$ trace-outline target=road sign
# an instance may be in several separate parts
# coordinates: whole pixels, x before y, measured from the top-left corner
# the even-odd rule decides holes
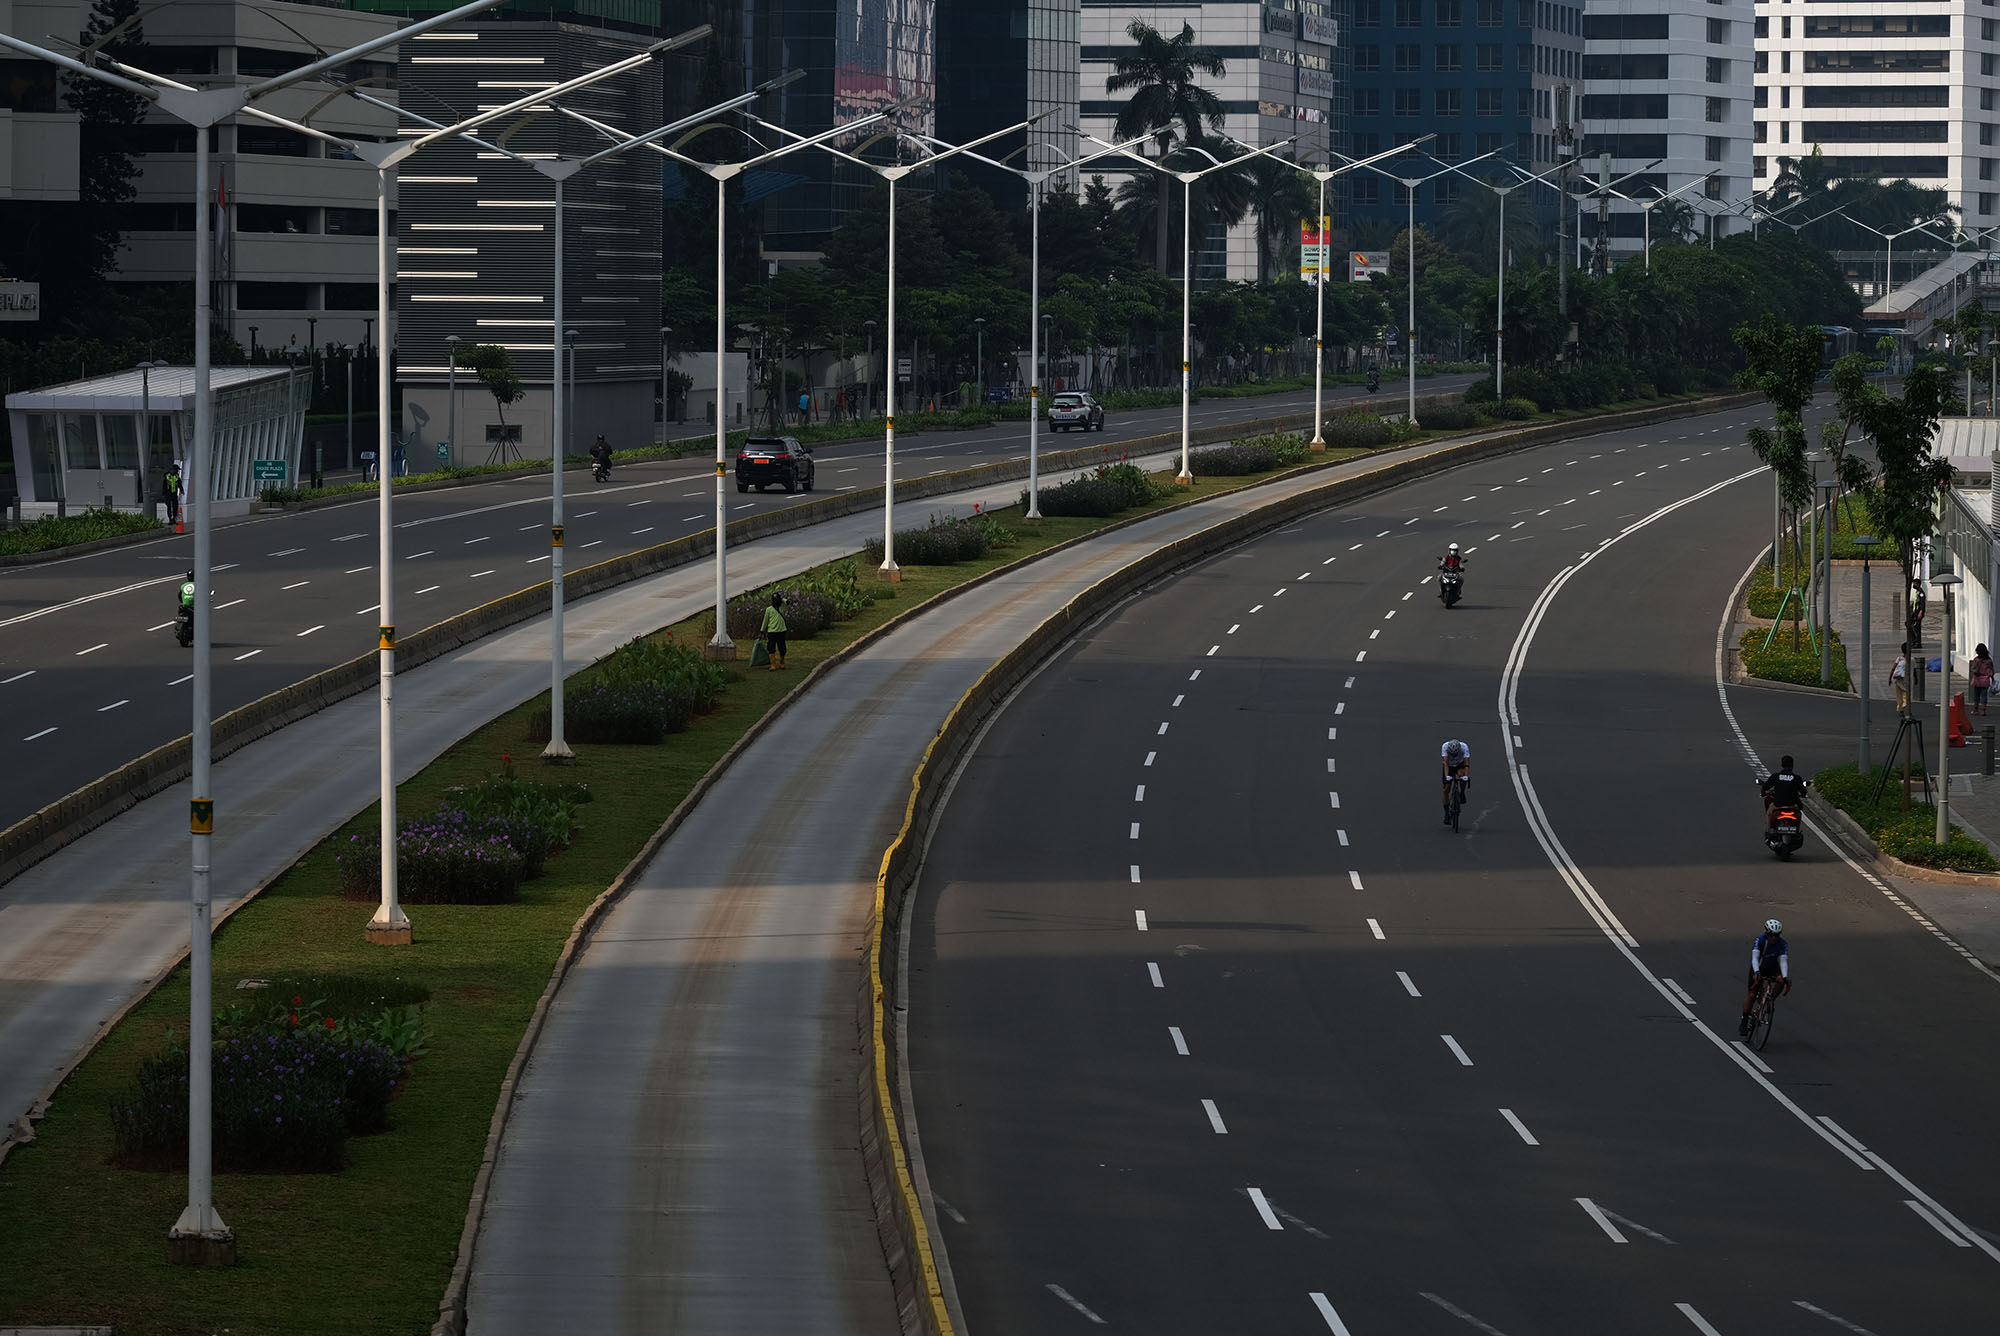
[[[440,440],[436,445],[436,458],[441,463],[449,463],[450,459],[451,446],[449,442]]]
[[[254,459],[253,464],[253,481],[257,483],[270,483],[281,484],[286,481],[288,474],[287,460],[279,459]]]
[[[898,380],[907,381],[912,378],[912,358],[897,358],[897,370]]]

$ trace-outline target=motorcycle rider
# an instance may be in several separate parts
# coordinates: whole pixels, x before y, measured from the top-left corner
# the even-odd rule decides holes
[[[177,611],[191,618],[194,610],[196,588],[194,580],[194,571],[190,569],[179,587]]]
[[[1380,379],[1379,369],[1372,365],[1367,370],[1367,387],[1370,392],[1374,392],[1379,389]]]
[[[598,434],[590,450],[595,474],[600,478],[609,478],[611,465],[611,449],[603,434]]]
[[[1462,580],[1464,572],[1465,559],[1457,542],[1452,542],[1439,562],[1437,569],[1440,575],[1440,598],[1444,598],[1445,577],[1454,577]]]
[[[1783,755],[1779,767],[1759,782],[1759,788],[1765,805],[1768,829],[1775,824],[1777,810],[1782,806],[1797,810],[1800,806],[1808,783],[1794,771],[1793,756]]]

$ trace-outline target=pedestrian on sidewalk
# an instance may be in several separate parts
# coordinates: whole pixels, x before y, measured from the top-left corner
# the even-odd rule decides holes
[[[1978,643],[1975,655],[1969,666],[1969,679],[1972,690],[1972,713],[1983,716],[1987,714],[1987,703],[1994,676],[1994,663],[1984,643]]]
[[[1908,661],[1909,645],[1903,641],[1889,674],[1890,683],[1893,690],[1898,715],[1906,717],[1908,713],[1909,694],[1908,681]]]
[[[169,466],[164,479],[164,492],[168,515],[168,523],[172,524],[180,522],[181,498],[184,488],[180,463],[176,459]]]
[[[775,592],[770,596],[769,606],[764,613],[760,630],[766,642],[770,670],[775,671],[783,668],[787,645],[788,625],[781,611],[782,594]]]

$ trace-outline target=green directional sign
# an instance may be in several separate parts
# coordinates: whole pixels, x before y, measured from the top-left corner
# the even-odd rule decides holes
[[[252,461],[253,473],[253,481],[260,484],[283,484],[288,478],[288,463],[282,459],[257,459]]]

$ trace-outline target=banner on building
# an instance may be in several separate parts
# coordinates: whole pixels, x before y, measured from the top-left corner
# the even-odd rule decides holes
[[[1299,92],[1305,96],[1327,98],[1335,97],[1338,87],[1335,75],[1329,71],[1320,70],[1301,66],[1298,71]]]
[[[1388,275],[1390,268],[1390,252],[1358,252],[1350,251],[1349,256],[1350,281],[1361,282],[1369,281],[1372,276],[1377,273]]]
[[[1296,31],[1296,14],[1280,6],[1267,3],[1262,7],[1263,30],[1268,33],[1291,35]]]
[[[38,321],[40,314],[40,283],[0,279],[0,321]]]
[[[1300,36],[1306,41],[1321,45],[1337,47],[1339,43],[1339,25],[1336,19],[1308,13],[1300,15]]]

